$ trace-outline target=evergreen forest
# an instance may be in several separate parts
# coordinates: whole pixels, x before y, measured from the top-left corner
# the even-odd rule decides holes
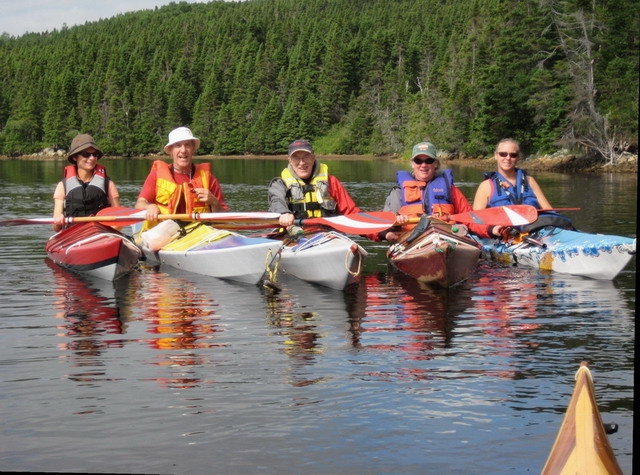
[[[499,138],[511,137],[520,141],[524,155],[533,156],[568,149],[582,157],[615,164],[623,150],[637,153],[638,120],[640,0],[250,0],[233,2],[177,3],[56,30],[17,36],[0,35],[0,154],[18,157],[50,148],[66,149],[77,132],[92,133],[103,150],[113,156],[135,156],[159,153],[171,129],[186,124],[203,142],[199,154],[233,155],[254,154],[285,154],[288,142],[299,137],[311,139],[320,154],[406,155],[414,143],[427,139],[442,150],[474,157],[490,154]]]

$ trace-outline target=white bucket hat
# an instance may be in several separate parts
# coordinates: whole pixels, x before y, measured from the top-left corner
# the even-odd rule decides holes
[[[176,143],[189,140],[193,140],[195,143],[195,150],[199,149],[200,143],[200,139],[193,136],[192,132],[189,128],[185,127],[178,127],[170,132],[168,136],[168,143],[164,146],[164,150],[168,155],[169,151],[168,149]]]

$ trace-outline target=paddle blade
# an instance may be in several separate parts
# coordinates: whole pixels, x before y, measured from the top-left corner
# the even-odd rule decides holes
[[[302,220],[299,224],[306,225],[310,225],[314,224],[327,226],[344,233],[360,235],[379,232],[383,231],[395,225],[396,215],[392,212],[364,212],[360,213],[331,217],[315,218],[310,218]]]
[[[53,224],[53,218],[35,218],[29,219],[19,218],[14,219],[4,220],[0,221],[0,227],[11,226],[25,225],[46,224]]]
[[[477,224],[497,226],[517,226],[529,224],[535,221],[538,217],[538,213],[535,207],[528,205],[512,205],[478,210],[448,216],[449,220],[467,224]]]
[[[108,207],[99,211],[95,217],[83,218],[72,218],[74,222],[99,221],[104,224],[111,226],[131,226],[145,219],[146,211],[123,207]]]

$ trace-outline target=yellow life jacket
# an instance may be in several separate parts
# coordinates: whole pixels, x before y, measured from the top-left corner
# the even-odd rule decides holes
[[[209,188],[210,164],[204,163],[195,165],[195,171],[190,181],[180,185],[176,184],[172,171],[172,167],[167,163],[159,160],[154,162],[152,167],[156,169],[156,203],[160,210],[161,214],[175,214],[181,199],[184,200],[186,213],[200,212],[211,212],[210,206],[197,200],[197,196],[193,191],[194,188]]]
[[[172,171],[172,166],[164,161],[157,160],[153,162],[152,169],[156,170],[156,199],[155,203],[158,207],[161,214],[175,214],[180,201],[184,199],[185,205],[185,213],[190,214],[195,212],[199,213],[212,211],[210,206],[197,200],[197,195],[193,191],[194,188],[209,188],[210,168],[210,164],[204,163],[195,165],[194,173],[190,181],[179,185],[175,181]],[[155,226],[158,222],[145,221],[140,230],[138,236],[143,232]]]
[[[307,183],[295,176],[293,174],[289,167],[285,168],[281,173],[281,177],[287,188],[287,199],[289,207],[297,219],[312,217],[318,217],[335,215],[337,203],[330,193],[329,186],[329,177],[328,166],[325,164],[319,164],[311,180]]]

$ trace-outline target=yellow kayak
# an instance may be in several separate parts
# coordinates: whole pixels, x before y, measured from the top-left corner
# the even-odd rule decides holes
[[[541,474],[622,474],[612,449],[609,443],[605,430],[595,399],[594,387],[591,373],[586,362],[582,362],[575,376],[576,384],[569,405],[558,434]]]

